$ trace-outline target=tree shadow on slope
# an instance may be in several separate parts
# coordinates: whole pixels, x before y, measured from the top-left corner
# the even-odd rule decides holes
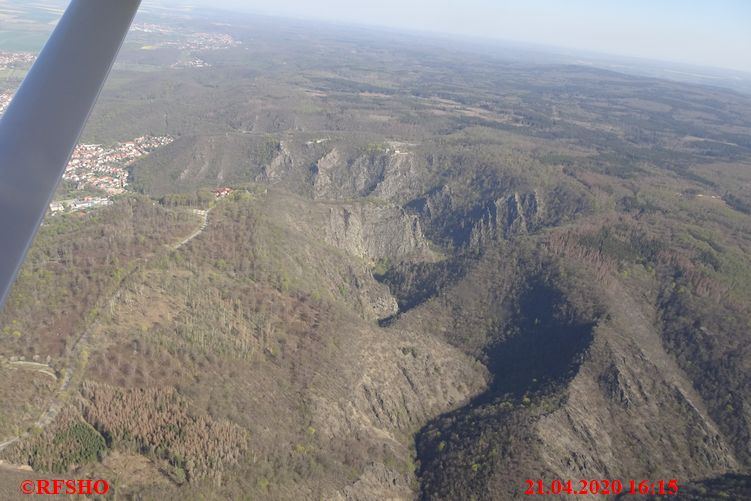
[[[581,360],[581,355],[591,342],[595,322],[579,320],[559,289],[537,280],[519,297],[518,310],[511,323],[509,335],[490,345],[486,351],[487,366],[493,378],[489,389],[473,401],[472,405],[480,405],[508,395],[518,398],[532,392],[544,392],[564,384],[575,375]]]
[[[558,408],[564,397],[561,391],[577,373],[585,352],[592,342],[595,321],[581,319],[560,290],[541,279],[534,279],[515,301],[516,307],[505,329],[485,351],[486,365],[494,378],[488,389],[465,406],[435,419],[426,425],[416,436],[416,450],[419,463],[420,499],[455,499],[457,495],[465,499],[504,499],[508,493],[494,492],[494,486],[503,485],[497,476],[514,475],[506,466],[512,465],[523,472],[532,467],[535,459],[529,452],[529,425],[539,417]]]
[[[464,276],[468,267],[466,258],[458,257],[448,260],[436,262],[400,262],[389,266],[381,272],[374,272],[374,279],[388,286],[392,295],[396,298],[399,309],[399,313],[382,322],[382,326],[386,326],[398,315],[414,308],[436,296],[441,290],[450,286]]]

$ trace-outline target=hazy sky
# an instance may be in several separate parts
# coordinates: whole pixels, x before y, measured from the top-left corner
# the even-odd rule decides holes
[[[539,43],[556,46],[594,50],[600,52],[739,69],[751,72],[751,0],[417,0],[183,0],[188,3],[282,15],[431,31]]]

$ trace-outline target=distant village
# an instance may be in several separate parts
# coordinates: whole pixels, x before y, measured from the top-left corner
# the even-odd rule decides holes
[[[111,196],[124,193],[128,176],[127,168],[134,161],[152,152],[158,148],[171,143],[174,139],[168,136],[143,136],[130,141],[116,144],[108,148],[98,144],[82,144],[76,147],[62,179],[75,183],[77,189],[96,188]],[[109,205],[112,201],[107,197],[86,197],[79,199],[72,199],[54,202],[49,206],[52,214],[70,211],[79,211]],[[32,54],[0,52],[0,70],[24,63],[32,63],[35,58]],[[13,97],[14,91],[0,91],[0,116],[5,112]]]
[[[207,68],[212,66],[202,59],[196,57],[192,57],[185,61],[181,61],[176,63],[171,66],[173,68]]]
[[[10,103],[14,93],[10,91],[2,91],[0,94],[0,115],[2,115]]]
[[[189,35],[187,40],[179,42],[168,42],[164,46],[173,46],[181,49],[194,50],[218,50],[236,47],[242,44],[231,36],[227,34],[209,33],[194,33]]]
[[[98,144],[82,144],[76,147],[62,179],[76,184],[77,189],[95,188],[101,190],[110,196],[118,195],[124,192],[127,185],[128,172],[126,168],[136,160],[171,142],[175,140],[168,136],[143,136],[130,141],[116,144],[108,148]],[[50,209],[53,214],[63,212],[83,210],[108,205],[112,202],[108,197],[87,197],[80,199],[75,199],[52,202]]]
[[[81,211],[106,206],[113,203],[110,197],[124,193],[128,184],[128,167],[136,160],[174,141],[171,136],[141,136],[131,141],[115,144],[111,148],[98,144],[81,144],[76,147],[63,176],[64,180],[74,183],[78,190],[93,188],[103,191],[107,196],[89,196],[55,201],[50,204],[49,209],[52,214]],[[4,112],[15,93],[3,90],[0,94],[0,116]],[[228,188],[219,188],[214,191],[215,198],[225,198],[235,190]]]
[[[23,52],[6,52],[0,51],[0,70],[12,69],[23,66],[29,65],[35,61],[36,57],[35,54]]]
[[[176,39],[145,46],[142,48],[146,50],[167,47],[176,48],[182,50],[217,50],[230,48],[240,46],[241,42],[234,39],[231,35],[219,33],[211,33],[201,32],[185,34],[176,32],[171,28],[159,25],[146,23],[134,25],[131,31],[150,34],[167,35],[173,35]]]
[[[36,57],[35,54],[23,52],[8,52],[0,51],[0,70],[10,70],[30,65],[35,61]],[[0,116],[4,113],[10,103],[15,91],[5,90],[7,91],[0,91]]]
[[[117,144],[109,149],[97,144],[82,144],[76,147],[62,179],[78,184],[79,189],[87,188],[98,188],[110,195],[116,195],[124,192],[127,185],[127,168],[133,161],[150,153],[158,148],[171,143],[175,140],[168,136],[142,136],[131,141]]]

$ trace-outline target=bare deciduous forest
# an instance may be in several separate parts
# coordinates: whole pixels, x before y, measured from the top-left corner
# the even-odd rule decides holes
[[[0,442],[18,437],[0,455],[8,463],[85,478],[114,478],[121,499],[523,499],[526,478],[678,478],[689,496],[717,493],[739,500],[749,493],[751,394],[749,334],[751,303],[751,96],[738,90],[609,71],[544,54],[409,35],[360,32],[292,21],[238,16],[230,21],[210,12],[187,20],[153,13],[148,21],[165,29],[132,32],[82,140],[106,145],[144,135],[168,135],[176,140],[129,165],[129,189],[108,207],[47,218],[0,319],[0,398]],[[238,44],[211,50],[189,48],[197,33],[230,35]],[[0,91],[18,84],[22,71],[0,81]],[[16,478],[0,469],[1,489]],[[78,189],[69,183],[60,189],[66,197]],[[197,57],[207,66],[189,67]]]

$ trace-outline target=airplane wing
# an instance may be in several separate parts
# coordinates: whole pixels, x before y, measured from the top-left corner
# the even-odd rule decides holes
[[[4,302],[27,253],[90,113],[103,86],[139,6],[141,0],[72,0],[69,6],[0,121],[0,308]]]

